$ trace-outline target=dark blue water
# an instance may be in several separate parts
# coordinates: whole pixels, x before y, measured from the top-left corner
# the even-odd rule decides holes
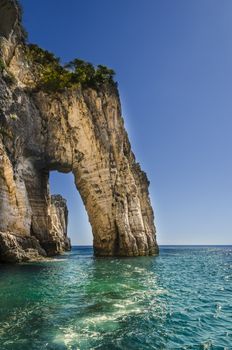
[[[93,257],[91,248],[74,248],[72,252],[53,261],[13,266],[0,265],[0,350],[19,350],[48,349],[52,350],[79,349],[214,349],[232,349],[232,247],[161,247],[160,256],[154,257],[97,259]]]

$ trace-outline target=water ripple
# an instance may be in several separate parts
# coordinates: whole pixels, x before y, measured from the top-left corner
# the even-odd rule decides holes
[[[96,259],[92,257],[92,250],[88,248],[80,250],[76,249],[57,260],[17,266],[0,266],[0,350],[33,350],[122,349],[217,349],[232,350],[232,247],[202,247],[198,248],[166,247],[161,249],[160,257],[129,258],[125,259]]]

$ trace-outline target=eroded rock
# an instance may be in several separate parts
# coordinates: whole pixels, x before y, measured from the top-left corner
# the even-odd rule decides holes
[[[94,253],[99,256],[132,256],[157,254],[158,250],[156,239],[153,212],[149,198],[147,177],[136,161],[130,145],[121,114],[120,100],[117,88],[107,84],[98,89],[77,87],[73,89],[66,89],[61,92],[47,93],[41,89],[32,90],[33,75],[36,67],[30,67],[27,62],[21,33],[16,23],[8,39],[4,38],[4,49],[2,55],[4,62],[8,62],[7,69],[14,77],[14,81],[7,81],[4,71],[0,74],[0,213],[0,230],[2,237],[0,241],[0,255],[2,260],[12,260],[15,252],[15,261],[24,260],[23,255],[26,249],[34,249],[40,254],[54,255],[70,248],[70,243],[67,237],[67,207],[62,197],[50,197],[48,182],[49,171],[72,172],[75,178],[75,184],[83,200],[93,232]],[[33,242],[25,249],[25,241],[31,242],[31,238]],[[4,2],[15,5],[14,1],[4,0]]]
[[[50,213],[49,214],[51,219],[50,224],[49,230],[51,237],[51,242],[46,241],[44,244],[44,248],[45,248],[48,254],[54,255],[54,252],[60,253],[60,251],[66,251],[71,249],[71,244],[70,240],[67,236],[68,216],[68,210],[67,206],[66,201],[61,195],[51,195]]]

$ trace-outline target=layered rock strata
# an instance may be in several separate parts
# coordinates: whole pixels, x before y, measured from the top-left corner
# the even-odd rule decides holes
[[[12,0],[2,0],[0,4],[0,31],[1,59],[5,66],[0,73],[0,261],[17,261],[30,259],[31,255],[53,255],[70,248],[70,243],[67,237],[67,207],[62,197],[51,197],[49,193],[49,171],[56,170],[66,173],[71,171],[74,175],[76,187],[82,198],[92,227],[94,251],[97,256],[129,256],[150,255],[158,253],[154,222],[154,216],[149,197],[147,177],[136,161],[130,145],[123,121],[118,91],[114,85],[104,85],[99,89],[78,87],[74,89],[65,89],[61,92],[47,93],[41,89],[33,89],[35,67],[29,64],[25,56],[25,46],[22,29],[20,25],[20,12],[16,2]],[[7,18],[7,23],[1,21],[1,17]]]

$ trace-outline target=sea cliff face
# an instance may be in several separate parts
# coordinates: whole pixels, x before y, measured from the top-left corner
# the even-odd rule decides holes
[[[14,0],[3,0],[0,4],[0,46],[1,50],[0,81],[0,261],[16,261],[27,260],[39,256],[54,255],[71,248],[67,235],[67,207],[61,196],[50,197],[48,181],[50,170],[74,173],[76,187],[82,197],[92,228],[95,254],[99,256],[132,256],[156,254],[159,250],[156,241],[153,211],[150,202],[148,190],[149,183],[146,176],[135,159],[124,127],[118,91],[115,85],[105,84],[97,88],[79,86],[50,93],[41,88],[35,88],[34,84],[39,70],[39,64],[28,61],[24,34],[20,22],[20,9]]]

